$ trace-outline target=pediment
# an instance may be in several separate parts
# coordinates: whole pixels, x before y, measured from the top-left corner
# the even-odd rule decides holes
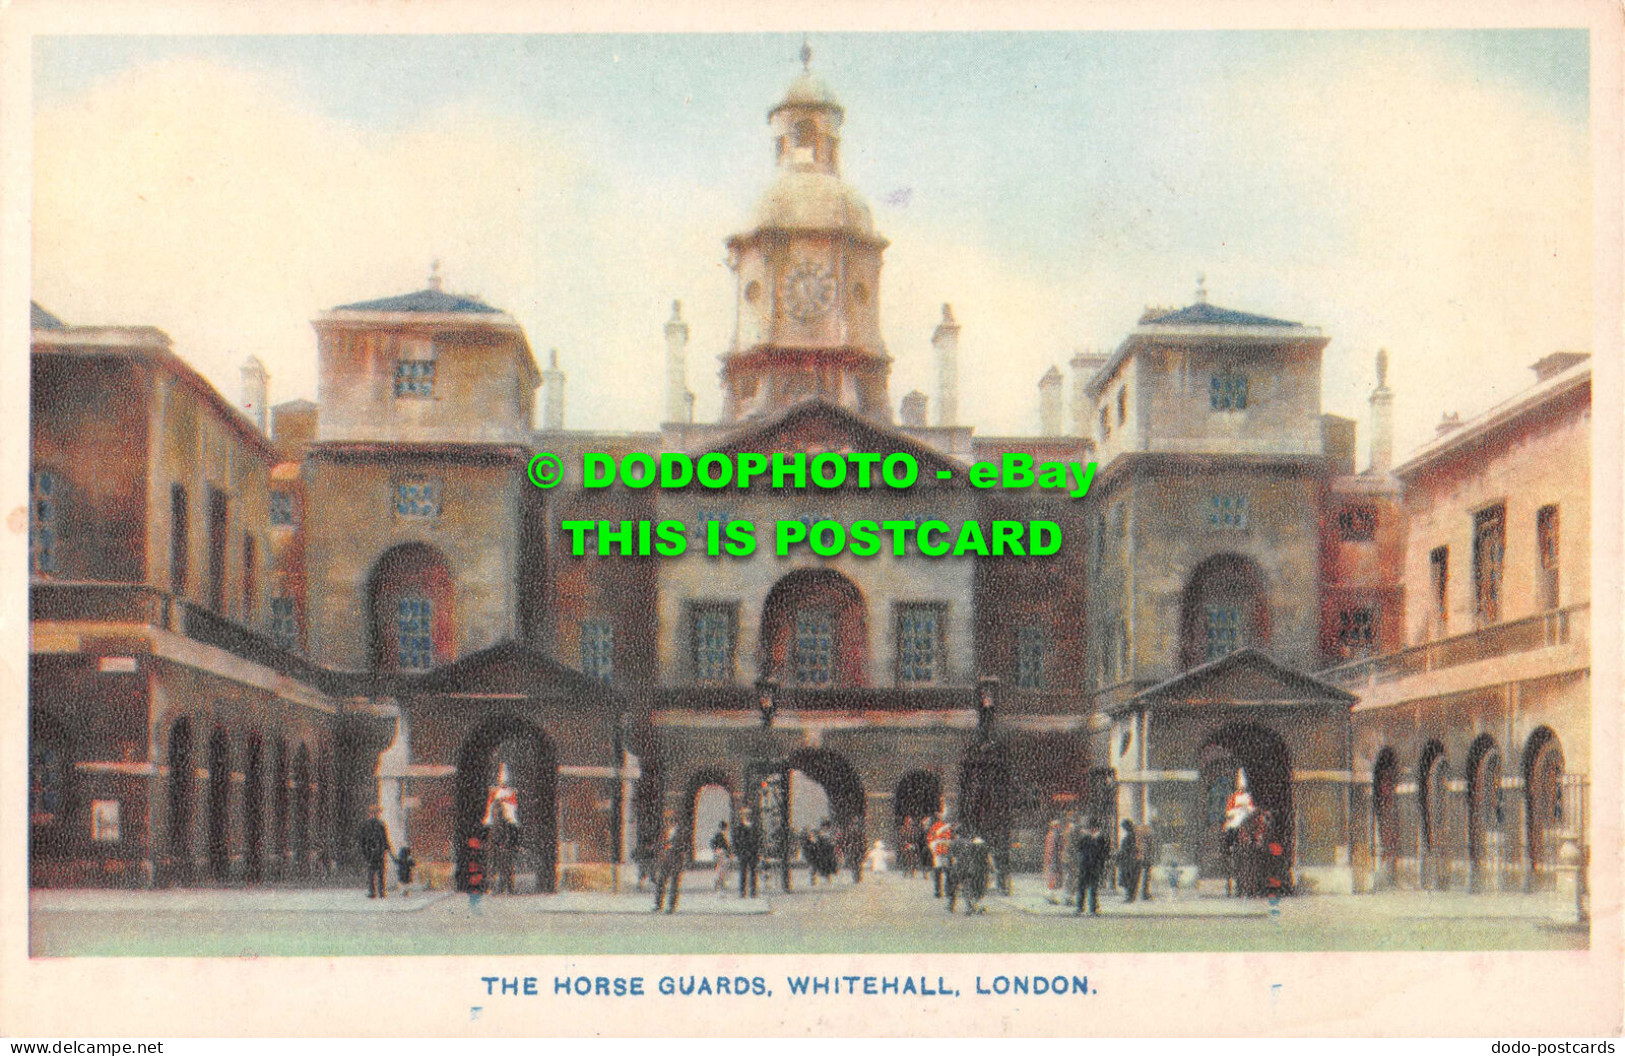
[[[1280,663],[1259,650],[1248,648],[1202,665],[1148,689],[1131,699],[1130,704],[1159,703],[1203,704],[1270,703],[1330,703],[1352,705],[1357,699],[1353,694]]]
[[[837,405],[818,399],[810,399],[799,403],[770,418],[746,425],[709,449],[721,453],[804,453],[810,456],[825,453],[909,453],[919,464],[921,483],[934,482],[938,470],[952,471],[956,479],[962,479],[966,467],[950,457],[893,428],[874,422]]]

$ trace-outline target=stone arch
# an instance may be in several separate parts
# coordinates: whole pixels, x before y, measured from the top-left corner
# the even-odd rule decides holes
[[[715,767],[707,767],[694,772],[687,783],[683,804],[682,824],[690,837],[689,860],[694,861],[701,851],[708,849],[713,830],[708,820],[702,821],[700,814],[700,801],[706,790],[720,788],[728,799],[729,807],[726,819],[732,823],[733,812],[732,807],[736,801],[735,784],[724,771]]]
[[[1391,747],[1384,747],[1379,753],[1373,767],[1372,782],[1373,843],[1379,865],[1379,876],[1389,884],[1397,880],[1398,861],[1402,852],[1399,802],[1397,793],[1400,769],[1397,755]]]
[[[31,863],[40,858],[66,855],[72,840],[72,828],[69,823],[77,804],[74,745],[67,725],[54,717],[38,710],[31,709],[29,729],[29,831]]]
[[[190,717],[181,717],[172,724],[168,740],[166,758],[168,769],[167,789],[168,811],[167,849],[178,878],[184,880],[189,877],[192,848],[192,830],[195,790],[195,774],[193,760],[193,726]]]
[[[866,818],[866,797],[859,772],[845,756],[833,750],[821,748],[803,748],[789,753],[786,770],[799,771],[822,788],[826,797],[837,840],[850,868],[855,861],[861,862],[862,855],[868,844]],[[860,869],[854,868],[854,877],[861,875]]]
[[[273,807],[273,843],[274,855],[280,869],[285,868],[289,856],[290,844],[290,755],[286,738],[279,735],[275,741],[272,755]]]
[[[829,567],[794,570],[778,580],[765,598],[760,625],[758,670],[769,672],[786,686],[808,688],[862,687],[867,681],[868,647],[866,600],[856,583]],[[817,662],[827,647],[828,665]],[[827,677],[820,681],[819,674],[827,665]]]
[[[367,587],[369,654],[374,670],[423,669],[448,662],[455,657],[456,628],[454,582],[449,562],[441,551],[427,543],[402,543],[384,552],[372,568]],[[427,636],[422,635],[421,622],[427,622]]]
[[[265,775],[264,744],[262,736],[256,730],[248,735],[244,751],[243,837],[244,855],[244,879],[254,884],[264,879],[265,861],[264,832],[265,822]]]
[[[464,887],[470,852],[469,842],[484,826],[489,788],[494,785],[500,765],[507,764],[511,783],[518,793],[519,840],[522,853],[536,867],[536,890],[547,893],[555,892],[558,857],[556,751],[552,741],[539,726],[510,712],[487,718],[469,733],[459,751],[455,783],[454,829],[456,874],[459,885]]]
[[[1250,558],[1234,553],[1224,553],[1207,558],[1192,571],[1182,595],[1180,633],[1180,656],[1182,668],[1189,669],[1241,647],[1268,648],[1271,630],[1267,580],[1261,568]]]
[[[920,769],[906,772],[895,787],[892,801],[896,824],[900,829],[905,818],[913,818],[917,824],[923,817],[939,815],[943,808],[942,784],[939,775],[933,771]]]
[[[1416,782],[1423,854],[1423,887],[1445,888],[1450,883],[1448,861],[1450,833],[1449,792],[1450,773],[1447,755],[1442,743],[1431,739],[1425,745],[1419,761]]]
[[[229,736],[223,726],[215,725],[211,733],[207,747],[207,769],[209,775],[206,796],[207,813],[206,830],[206,846],[209,874],[216,882],[229,878],[231,859],[230,795],[232,784],[232,755]]]
[[[1290,753],[1282,737],[1270,728],[1252,723],[1228,723],[1206,739],[1199,753],[1201,802],[1195,815],[1204,821],[1199,837],[1198,860],[1203,875],[1228,875],[1224,855],[1225,806],[1236,787],[1238,771],[1246,771],[1248,790],[1257,808],[1268,815],[1267,842],[1281,846],[1280,862],[1282,875],[1275,877],[1283,888],[1289,888],[1294,858],[1294,802]]]
[[[1546,726],[1540,726],[1529,735],[1523,754],[1526,826],[1526,868],[1532,886],[1547,886],[1555,882],[1556,857],[1560,842],[1556,836],[1564,827],[1565,805],[1563,799],[1565,762],[1561,744],[1555,732]]]
[[[295,874],[301,876],[308,875],[310,867],[310,855],[312,844],[312,776],[310,754],[307,744],[301,741],[294,754],[292,768],[292,796],[293,800],[292,835],[292,846]]]
[[[1469,884],[1474,890],[1483,890],[1499,871],[1505,818],[1501,785],[1502,771],[1501,754],[1493,737],[1486,734],[1475,739],[1468,751],[1467,764]]]

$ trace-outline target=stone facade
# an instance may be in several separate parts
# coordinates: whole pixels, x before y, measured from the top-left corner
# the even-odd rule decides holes
[[[918,393],[895,428],[880,315],[883,238],[839,168],[841,105],[809,70],[768,114],[776,167],[750,229],[727,240],[737,290],[736,331],[724,354],[722,421],[694,423],[680,305],[665,326],[666,418],[656,431],[608,434],[566,429],[558,357],[539,372],[525,334],[505,312],[441,287],[335,308],[316,317],[321,401],[276,406],[271,440],[183,365],[158,331],[73,329],[36,314],[34,406],[34,523],[31,791],[34,883],[193,883],[311,877],[353,858],[353,827],[372,803],[438,882],[455,877],[502,773],[518,791],[525,883],[540,891],[611,883],[665,815],[692,822],[702,789],[722,787],[734,811],[763,809],[763,775],[815,781],[853,853],[912,817],[945,812],[988,837],[1007,866],[1034,867],[1048,821],[1069,810],[1149,826],[1160,849],[1157,876],[1223,883],[1222,800],[1245,771],[1265,811],[1285,890],[1337,892],[1391,883],[1540,886],[1575,833],[1589,747],[1588,558],[1589,389],[1575,360],[1546,361],[1540,388],[1389,471],[1392,398],[1379,359],[1371,471],[1355,474],[1353,423],[1320,413],[1321,358],[1330,338],[1314,327],[1209,305],[1151,310],[1111,354],[1079,353],[1041,381],[1043,435],[988,438],[959,423],[958,326],[948,305],[933,337],[937,411]],[[583,457],[909,455],[921,479],[908,489],[587,486]],[[775,523],[1050,521],[1064,542],[1042,556],[933,556],[915,541],[872,557],[773,552]],[[599,554],[598,541],[665,521],[682,524],[685,555]],[[979,488],[975,463],[1059,465],[1068,487]],[[705,555],[707,525],[753,524],[753,553]],[[526,466],[539,451],[561,456],[559,486],[532,488]],[[1469,570],[1492,555],[1504,572],[1492,597]],[[1451,553],[1440,594],[1431,588],[1439,548]],[[578,556],[565,521],[592,523]],[[94,814],[118,801],[118,836]]]

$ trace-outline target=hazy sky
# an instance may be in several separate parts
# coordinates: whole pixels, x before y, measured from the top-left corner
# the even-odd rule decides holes
[[[1036,432],[1038,377],[1080,346],[1115,347],[1147,304],[1185,305],[1203,271],[1213,303],[1314,324],[1328,331],[1323,409],[1364,420],[1377,347],[1390,349],[1401,452],[1424,440],[1443,411],[1476,412],[1530,383],[1528,364],[1551,350],[1591,348],[1592,260],[1587,38],[1584,31],[813,35],[814,66],[845,104],[844,175],[868,196],[889,248],[881,293],[894,402],[913,387],[932,392],[928,337],[946,300],[962,323],[961,413],[983,433]],[[663,324],[678,297],[693,328],[688,381],[706,421],[720,408],[715,359],[730,339],[731,293],[722,240],[741,227],[773,171],[765,114],[799,69],[799,35],[42,38],[36,53],[35,299],[70,322],[152,324],[170,332],[182,354],[235,400],[241,359],[253,352],[271,369],[273,401],[315,396],[314,315],[337,304],[420,289],[437,256],[449,289],[478,295],[521,320],[540,359],[554,346],[569,377],[567,424],[595,428],[651,429],[663,408]]]

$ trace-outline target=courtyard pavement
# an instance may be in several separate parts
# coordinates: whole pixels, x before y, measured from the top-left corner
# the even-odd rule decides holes
[[[1148,951],[1577,949],[1589,944],[1589,931],[1575,924],[1573,904],[1548,895],[1395,892],[1356,896],[1311,895],[1278,901],[1228,899],[1214,892],[1159,892],[1151,901],[1125,904],[1117,893],[1102,891],[1101,916],[1075,917],[1069,905],[1051,903],[1036,876],[1017,876],[1012,895],[989,894],[980,915],[948,914],[926,879],[883,874],[808,888],[800,871],[789,894],[767,885],[755,901],[713,891],[710,869],[687,873],[677,913],[654,914],[651,889],[470,898],[447,891],[420,891],[376,901],[358,889],[39,890],[30,893],[30,949],[35,956],[217,956],[469,954],[1042,952],[1068,950]]]

